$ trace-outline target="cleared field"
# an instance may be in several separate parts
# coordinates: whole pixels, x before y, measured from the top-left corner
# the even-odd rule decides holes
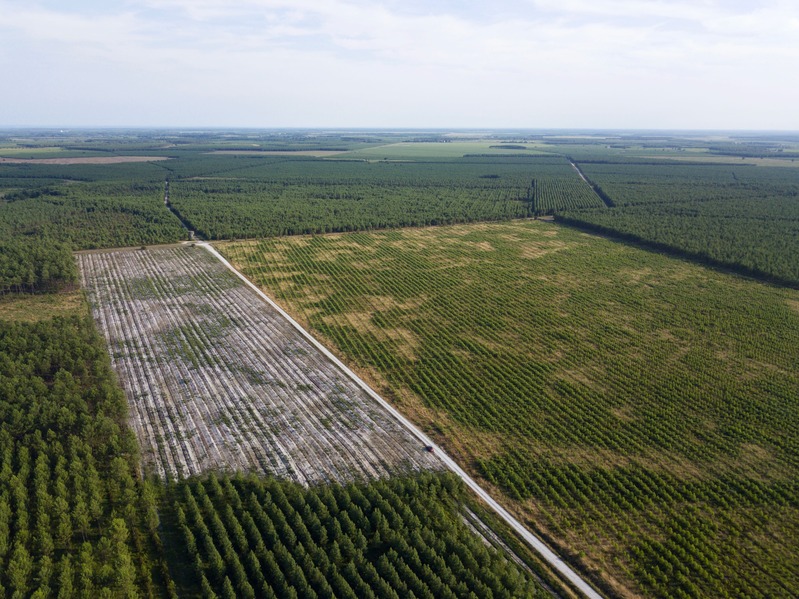
[[[459,158],[469,154],[489,154],[499,156],[505,154],[523,154],[536,155],[544,153],[536,143],[511,144],[495,140],[477,141],[428,142],[421,143],[403,142],[355,150],[341,155],[348,158],[361,158],[371,160],[405,160],[455,158]]]
[[[242,470],[273,474],[304,483],[351,480],[385,476],[391,473],[441,468],[438,460],[430,454],[382,408],[310,344],[281,316],[207,251],[199,247],[182,247],[87,253],[78,255],[82,278],[96,320],[106,339],[117,371],[131,407],[131,425],[136,432],[146,464],[162,477],[183,477],[211,470]]]
[[[498,493],[521,519],[546,537],[612,595],[629,596],[796,596],[799,589],[799,483],[799,373],[799,296],[796,291],[766,285],[618,244],[549,223],[526,221],[397,231],[279,239],[225,244],[220,248],[247,276],[261,285],[318,336],[324,338],[469,471]]]

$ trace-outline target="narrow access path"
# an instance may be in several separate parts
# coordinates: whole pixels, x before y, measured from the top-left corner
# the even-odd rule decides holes
[[[570,157],[566,157],[569,162],[581,178],[592,190],[608,208],[616,207],[612,201],[597,185],[587,178],[583,172],[575,162]]]
[[[571,165],[576,171],[583,181],[590,185],[592,185],[590,183],[576,163],[570,159],[568,159]]]
[[[205,248],[248,285],[265,301],[276,310],[312,344],[420,440],[420,445],[435,447],[435,455],[496,513],[527,543],[566,580],[589,599],[602,599],[601,595],[542,541],[532,533],[485,491],[449,456],[434,444],[432,440],[387,402],[349,368],[345,365],[260,289],[226,260],[216,249],[206,242],[201,242],[197,245]]]
[[[164,205],[181,223],[188,233],[190,241],[199,238],[195,231],[190,228],[190,223],[184,219],[182,215],[173,207],[170,201],[170,184],[169,179],[165,180],[164,193]]]

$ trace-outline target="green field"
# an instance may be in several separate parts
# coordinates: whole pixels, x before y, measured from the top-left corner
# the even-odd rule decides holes
[[[562,222],[626,238],[716,265],[720,265],[748,274],[797,286],[799,280],[799,170],[790,168],[744,165],[666,163],[658,164],[601,163],[587,162],[579,166],[611,206],[585,210],[579,205],[575,211],[564,204],[556,207]]]
[[[449,141],[421,142],[402,142],[366,148],[349,152],[338,157],[355,158],[370,160],[427,160],[460,158],[471,155],[546,155],[538,144],[526,142],[503,142],[495,139],[483,141],[460,141],[456,139]]]
[[[245,273],[330,344],[465,465],[501,490],[517,511],[584,569],[615,593],[654,596],[785,596],[799,591],[799,570],[793,557],[799,549],[799,465],[797,393],[799,386],[799,295],[549,224],[530,221],[406,231],[278,239],[222,245],[223,252]]]
[[[184,225],[208,239],[254,239],[224,246],[235,261],[408,415],[610,596],[797,596],[799,369],[799,137],[786,135],[633,133],[260,130],[218,131],[0,130],[0,156],[35,161],[0,164],[0,594],[117,596],[133,589],[142,596],[234,594],[324,596],[325,583],[363,595],[392,596],[383,586],[397,574],[410,591],[415,575],[432,595],[480,596],[534,593],[527,577],[479,550],[460,524],[462,490],[437,479],[396,481],[397,487],[330,491],[338,498],[350,493],[363,514],[386,501],[396,503],[390,542],[372,519],[344,532],[359,551],[355,571],[323,562],[323,542],[274,550],[276,588],[266,591],[259,578],[274,561],[221,549],[241,531],[217,497],[214,479],[195,479],[178,488],[141,480],[118,389],[89,322],[68,253],[73,250],[172,243],[189,237]],[[429,526],[421,535],[431,560],[459,581],[413,569],[413,553],[380,561],[378,554],[407,533],[408,511]],[[178,516],[203,489],[213,496],[188,527],[198,544],[195,552]],[[283,489],[292,496],[293,534],[315,521],[302,506],[314,493]],[[168,157],[137,163],[54,164],[37,158]],[[257,494],[276,481],[221,477],[226,498],[232,487]],[[408,488],[439,495],[448,508],[430,511]],[[247,502],[235,515],[241,526],[260,509]],[[487,564],[506,583],[501,591],[483,571]],[[559,224],[514,219],[553,214]],[[172,205],[184,223],[163,204],[167,180]],[[576,162],[591,184],[582,179],[569,162]],[[404,228],[459,223],[456,227]],[[200,542],[204,521],[210,540]],[[251,553],[262,551],[253,535]]]

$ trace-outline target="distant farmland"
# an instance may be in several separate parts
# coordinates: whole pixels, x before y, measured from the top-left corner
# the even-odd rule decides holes
[[[537,597],[561,591],[557,576],[436,461],[454,460],[606,597],[799,597],[799,138],[792,134],[678,134],[396,131],[37,131],[0,131],[0,199],[0,596],[287,597]],[[209,254],[203,240],[225,240],[216,246],[433,440],[412,437],[351,379]],[[71,251],[98,250],[80,257],[84,290],[70,292],[78,277]],[[185,241],[194,230],[198,245],[109,251]],[[546,214],[556,222],[513,221]]]
[[[130,402],[132,424],[141,445],[146,465],[161,476],[184,477],[212,470],[240,470],[274,474],[306,484],[317,481],[347,481],[440,467],[437,459],[431,455],[381,407],[310,344],[289,323],[201,247],[174,247],[157,249],[79,254],[80,267],[96,320],[107,339],[114,364]]]

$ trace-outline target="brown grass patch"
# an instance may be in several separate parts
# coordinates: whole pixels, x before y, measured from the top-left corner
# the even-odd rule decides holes
[[[799,314],[799,300],[795,299],[788,299],[787,298],[786,303],[790,309]]]
[[[755,443],[746,443],[741,445],[741,450],[739,456],[732,462],[728,465],[730,469],[735,469],[738,474],[763,482],[770,482],[776,479],[784,479],[786,475],[783,468],[779,464],[775,463],[773,455],[765,448]]]
[[[491,252],[495,251],[494,247],[490,242],[486,241],[481,241],[483,242],[478,242],[473,244],[474,247],[480,250]]]
[[[632,406],[626,405],[628,406],[615,407],[610,410],[611,414],[619,420],[623,422],[631,422],[635,420]]]
[[[562,250],[566,248],[567,244],[563,242],[552,240],[554,241],[538,242],[526,241],[521,248],[521,257],[529,259],[537,259],[554,252]]]
[[[507,241],[513,243],[522,243],[525,241],[518,236],[514,234],[508,233],[501,233],[496,235],[496,237],[504,241]]]
[[[670,330],[666,329],[661,329],[656,332],[656,334],[659,338],[665,341],[676,343],[680,341]]]
[[[330,294],[321,293],[317,293],[313,291],[307,290],[302,292],[302,299],[301,301],[303,306],[311,306],[328,298]]]
[[[478,231],[485,231],[492,227],[491,223],[470,223],[472,224],[458,225],[451,225],[446,227],[447,233],[453,236],[460,237]],[[430,228],[421,229],[419,230],[429,231],[432,229]],[[496,223],[492,225],[496,226]]]
[[[408,329],[399,327],[401,328],[381,329],[376,329],[375,332],[379,331],[378,339],[381,335],[395,342],[395,348],[402,356],[411,361],[415,361],[417,357],[415,350],[420,346],[420,342],[418,338],[413,332]]]
[[[626,282],[631,283],[638,284],[642,282],[642,279],[648,279],[653,273],[652,269],[648,268],[644,268],[640,269],[626,269],[620,270],[618,274],[620,279],[622,278],[626,279]]]
[[[47,320],[56,317],[83,316],[86,312],[86,305],[82,290],[52,294],[9,294],[0,296],[0,320],[23,322],[37,322]]]
[[[294,151],[290,150],[218,150],[205,153],[210,154],[230,155],[267,156],[276,156],[280,155],[293,156],[305,156],[318,157],[331,156],[351,151],[349,150],[338,151],[334,150],[298,150]]]
[[[333,262],[342,257],[352,257],[355,253],[355,249],[351,248],[343,247],[339,246],[318,252],[314,257],[314,261],[320,261]]]
[[[369,296],[369,304],[377,309],[384,310],[396,308],[404,310],[418,310],[427,298],[421,295],[415,298],[400,302],[391,296]]]
[[[590,367],[577,369],[561,369],[557,374],[558,378],[574,384],[574,383],[585,386],[593,391],[603,392],[604,388],[599,382],[602,377],[602,373],[589,372]]]

